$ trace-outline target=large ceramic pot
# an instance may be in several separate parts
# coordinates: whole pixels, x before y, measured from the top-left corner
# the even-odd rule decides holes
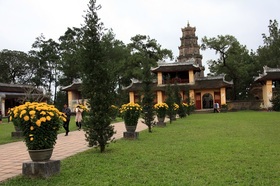
[[[42,161],[46,161],[50,160],[51,157],[53,152],[53,148],[51,148],[49,149],[33,150],[28,150],[31,160],[35,162]]]
[[[156,117],[158,118],[158,122],[162,122],[160,123],[164,122],[165,118],[166,117]]]
[[[135,132],[136,131],[137,125],[128,126],[130,125],[125,125],[127,132]]]
[[[176,119],[176,115],[172,115],[171,118],[172,121],[175,121]]]
[[[165,117],[157,117],[158,119],[157,126],[163,127],[167,125],[166,124],[165,121],[164,123]]]

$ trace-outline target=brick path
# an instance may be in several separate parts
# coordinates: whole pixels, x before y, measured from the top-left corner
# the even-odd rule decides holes
[[[22,174],[22,163],[24,162],[31,161],[24,142],[20,141],[2,145],[0,145],[0,182],[18,175]],[[59,134],[51,159],[60,160],[68,157],[83,151],[90,149],[87,145],[87,143],[85,140],[85,131],[70,131],[68,136],[64,136],[64,134]],[[117,139],[123,138],[123,132],[126,131],[125,127],[123,122],[113,124],[117,133],[113,136]],[[139,120],[136,131],[140,131],[146,129],[148,127]]]

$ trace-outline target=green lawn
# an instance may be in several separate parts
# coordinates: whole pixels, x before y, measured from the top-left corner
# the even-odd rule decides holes
[[[280,185],[280,129],[279,112],[261,112],[245,111],[243,112],[234,112],[210,114],[194,114],[184,119],[178,119],[164,128],[153,128],[153,133],[148,133],[147,130],[140,133],[138,140],[126,140],[122,139],[110,145],[105,153],[101,154],[96,149],[92,149],[61,161],[61,173],[48,179],[32,179],[24,178],[20,176],[16,178],[3,183],[3,185],[43,185],[117,185],[195,185],[199,186],[204,185]]]

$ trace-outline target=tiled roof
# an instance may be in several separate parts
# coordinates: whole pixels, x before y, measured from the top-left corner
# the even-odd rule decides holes
[[[234,83],[225,81],[223,76],[218,76],[220,77],[203,78],[197,79],[196,78],[195,83],[191,88],[195,90],[202,89],[215,89],[225,87],[225,88],[229,88],[233,86],[233,84]]]
[[[0,92],[11,93],[25,93],[26,91],[26,89],[35,88],[29,85],[11,84],[1,83],[0,83]],[[44,92],[38,89],[36,89],[36,92],[42,92],[40,93]]]
[[[72,84],[62,88],[61,90],[66,91],[80,90],[81,86],[82,83],[79,81],[77,82],[73,82]]]
[[[190,89],[194,90],[205,89],[215,89],[225,87],[225,88],[229,88],[233,86],[233,84],[232,82],[228,82],[224,80],[224,76],[219,76],[217,77],[210,77],[200,78],[195,80],[195,84],[190,84],[186,83],[178,84],[176,85],[182,90],[186,90],[187,86]],[[123,88],[127,91],[141,91],[142,89],[142,83],[140,82],[133,82],[131,85],[125,88]],[[155,91],[159,90],[164,91],[166,90],[167,84],[165,84],[157,85],[157,83],[153,83],[152,89]],[[172,86],[174,86],[174,84],[169,85]]]
[[[176,72],[185,71],[194,70],[196,72],[201,71],[200,67],[199,66],[194,64],[194,60],[189,60],[186,62],[180,62],[168,63],[164,62],[162,63],[158,63],[158,67],[152,68],[151,71],[155,73],[160,72]]]
[[[255,77],[255,81],[258,82],[263,82],[269,80],[280,80],[280,69],[278,68],[270,68],[266,66],[264,68],[264,73],[259,75],[256,79]]]

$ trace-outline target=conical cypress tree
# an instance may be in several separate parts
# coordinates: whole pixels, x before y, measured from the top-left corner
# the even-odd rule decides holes
[[[109,124],[111,123],[110,112],[109,112],[111,105],[113,102],[114,88],[114,84],[108,60],[106,60],[103,54],[103,49],[101,44],[101,40],[103,31],[103,23],[100,22],[96,11],[102,7],[96,5],[96,0],[90,0],[88,7],[89,9],[85,17],[85,25],[82,27],[83,35],[81,43],[81,67],[83,75],[82,80],[82,92],[85,97],[89,99],[90,109],[88,116],[83,120],[85,120],[84,129],[86,132],[86,139],[89,143],[89,146],[97,146],[100,148],[100,152],[104,152],[106,146],[113,140],[112,137],[115,132],[113,126]]]

